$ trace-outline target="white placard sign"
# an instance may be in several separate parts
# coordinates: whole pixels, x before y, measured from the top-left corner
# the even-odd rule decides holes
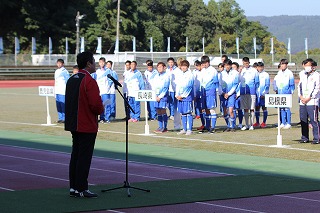
[[[54,86],[39,86],[39,96],[50,96],[54,97]]]
[[[292,106],[292,95],[290,94],[266,94],[265,97],[265,106],[268,107],[279,107],[283,108],[284,107],[291,108]]]
[[[266,94],[265,97],[265,106],[268,107],[277,107],[278,117],[278,126],[277,143],[276,147],[283,147],[282,142],[282,136],[280,130],[280,108],[291,108],[292,106],[292,95],[290,94]]]
[[[54,97],[55,93],[54,95],[54,86],[39,86],[39,96],[45,96],[46,98],[46,102],[47,118],[47,122],[46,124],[42,124],[42,125],[49,126],[56,125],[51,123],[51,117],[49,113],[50,109],[49,111],[49,102],[48,97],[51,96],[49,97]]]
[[[156,96],[155,91],[151,90],[138,90],[136,94],[135,101],[156,101]]]

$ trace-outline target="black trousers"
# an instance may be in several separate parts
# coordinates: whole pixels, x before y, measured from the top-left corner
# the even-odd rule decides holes
[[[72,136],[72,143],[73,141],[71,157],[69,167],[69,175],[70,187],[81,192],[88,189],[88,177],[91,164],[92,157],[97,133],[89,133],[71,132]]]

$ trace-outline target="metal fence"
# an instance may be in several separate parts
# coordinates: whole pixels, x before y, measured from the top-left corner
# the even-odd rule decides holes
[[[100,57],[104,57],[108,60],[112,60],[116,64],[120,63],[121,64],[128,60],[136,60],[140,64],[145,63],[147,59],[152,59],[156,63],[160,61],[166,62],[168,57],[172,57],[176,59],[180,57],[188,60],[192,64],[196,59],[200,59],[205,53],[201,52],[121,52],[114,54],[98,54],[94,55],[97,62]],[[0,54],[0,66],[54,66],[58,58],[64,59],[66,65],[70,66],[76,64],[76,58],[74,54],[38,54],[34,55],[28,54]],[[301,62],[307,57],[303,55],[280,55],[260,54],[256,56],[256,59],[264,61],[266,67],[276,67],[280,60],[283,58],[291,59],[290,64],[292,67],[295,66],[299,68],[301,67]],[[233,55],[228,55],[232,60],[239,61],[244,57],[249,57],[253,62],[255,58],[255,54],[231,54]],[[217,63],[221,62],[220,58],[220,54],[208,54],[213,61],[213,65],[217,65]],[[320,55],[309,55],[309,57],[320,63]]]

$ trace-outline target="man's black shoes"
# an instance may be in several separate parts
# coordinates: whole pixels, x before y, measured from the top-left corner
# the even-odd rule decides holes
[[[98,196],[97,194],[93,193],[88,190],[86,190],[81,192],[75,191],[70,191],[70,197],[83,198],[97,198]]]

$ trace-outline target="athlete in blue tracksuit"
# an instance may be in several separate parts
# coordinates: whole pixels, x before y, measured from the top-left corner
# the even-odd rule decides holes
[[[155,91],[156,95],[156,101],[154,105],[156,109],[157,113],[159,127],[153,132],[158,133],[162,133],[167,132],[167,125],[168,117],[166,112],[168,96],[169,96],[169,91],[170,77],[166,72],[166,66],[164,62],[160,62],[157,64],[157,68],[158,74],[155,75],[153,80],[153,90]]]
[[[62,59],[58,59],[57,61],[57,65],[58,69],[56,70],[54,74],[55,84],[55,92],[56,104],[58,115],[58,119],[57,123],[64,123],[65,121],[65,96],[66,84],[70,76],[69,72],[65,69],[64,64],[64,60]]]
[[[252,125],[255,127],[259,127],[264,128],[266,127],[266,122],[268,114],[267,108],[265,106],[265,94],[269,94],[270,83],[270,79],[269,75],[264,69],[264,63],[262,62],[258,62],[257,65],[257,70],[259,73],[259,86],[257,89],[257,94],[256,109],[255,113],[256,119],[256,123]],[[259,120],[260,116],[260,108],[262,108],[263,112],[263,122],[260,124]]]
[[[225,119],[227,124],[227,129],[224,131],[235,131],[235,123],[236,117],[233,110],[235,105],[236,95],[236,90],[238,86],[239,82],[239,75],[238,71],[232,69],[232,62],[230,59],[226,59],[224,63],[224,69],[221,73],[220,83],[222,90],[221,100],[223,108],[224,116]]]
[[[127,92],[129,103],[129,104],[132,108],[135,111],[133,112],[130,111],[130,118],[129,122],[138,122],[140,119],[141,108],[140,107],[140,102],[135,100],[136,94],[138,90],[143,90],[144,88],[144,82],[143,77],[140,71],[136,69],[137,65],[137,61],[132,61],[130,65],[131,68],[129,72],[126,74],[125,81],[128,90]]]
[[[274,91],[278,94],[293,94],[295,89],[294,78],[292,71],[290,71],[287,67],[288,63],[288,59],[282,59],[280,62],[280,70],[276,76],[275,76],[273,84],[274,84]],[[288,129],[291,128],[291,112],[290,108],[280,108],[281,120],[282,124],[281,122],[280,128]]]
[[[194,82],[194,77],[192,73],[189,69],[190,63],[186,60],[182,60],[180,63],[181,72],[182,71],[178,77],[176,84],[176,97],[178,101],[178,111],[181,115],[183,129],[177,134],[183,134],[190,135],[192,132],[193,123],[193,119],[192,115],[193,109],[192,104],[194,96],[194,90],[193,92]]]
[[[217,94],[216,96],[217,90],[221,94],[221,88],[219,85],[219,76],[217,71],[214,67],[210,66],[210,60],[208,56],[202,56],[201,59],[202,67],[203,67],[201,71],[201,96],[202,108],[206,110],[202,113],[204,113],[206,122],[205,129],[209,131],[210,135],[211,134],[215,132],[215,128],[217,117],[217,115],[215,109],[217,106]],[[204,131],[200,131],[201,134]]]
[[[153,62],[152,60],[148,60],[146,61],[147,69],[144,73],[145,89],[148,90],[152,90],[153,88],[153,80],[156,74],[158,74],[157,70],[153,68]],[[147,102],[148,120],[155,120],[156,118],[156,110],[154,106],[154,101],[149,101]]]
[[[243,61],[243,66],[239,79],[239,86],[238,88],[240,96],[240,105],[241,109],[244,109],[244,113],[245,121],[246,125],[242,127],[241,131],[242,130],[248,130],[246,129],[252,130],[254,129],[253,124],[256,99],[256,90],[259,86],[259,78],[257,70],[250,66],[250,61],[248,57],[244,57],[242,61]],[[250,123],[250,127],[249,124],[249,109],[250,111],[250,117],[251,115]]]

